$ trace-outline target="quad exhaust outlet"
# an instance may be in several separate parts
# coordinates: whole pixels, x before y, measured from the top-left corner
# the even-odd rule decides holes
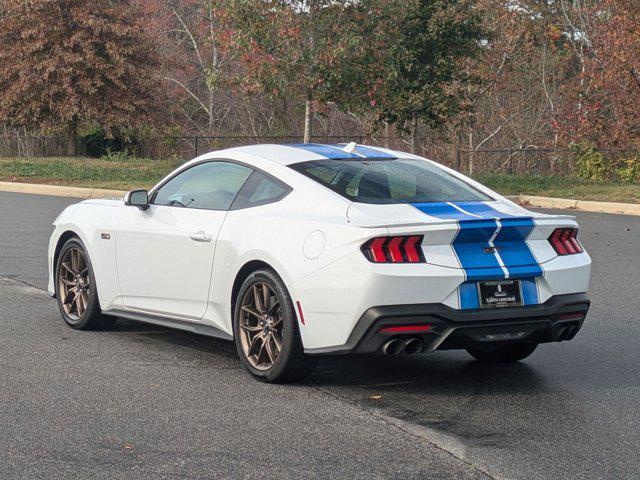
[[[421,352],[423,347],[423,343],[421,339],[413,337],[413,338],[391,339],[384,344],[382,348],[382,354],[393,356],[401,354],[417,354]]]

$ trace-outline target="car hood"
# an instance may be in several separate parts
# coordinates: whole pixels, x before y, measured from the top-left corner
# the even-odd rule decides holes
[[[83,204],[98,205],[105,206],[118,207],[124,205],[124,201],[121,197],[120,199],[116,198],[105,198],[103,199],[90,199],[84,200],[79,203]]]

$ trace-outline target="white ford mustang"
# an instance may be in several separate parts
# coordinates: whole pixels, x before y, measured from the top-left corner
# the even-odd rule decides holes
[[[524,209],[465,176],[423,158],[401,152],[366,145],[251,145],[208,153],[178,168],[150,191],[139,190],[128,193],[123,200],[89,200],[70,206],[55,220],[49,248],[49,293],[56,297],[63,319],[74,329],[109,327],[118,317],[162,325],[235,341],[239,357],[252,375],[266,381],[291,381],[310,373],[319,354],[346,353],[416,354],[446,349],[465,349],[478,360],[489,362],[519,361],[532,353],[539,343],[569,340],[577,334],[588,311],[591,260],[576,237],[578,227],[573,217],[535,213]]]

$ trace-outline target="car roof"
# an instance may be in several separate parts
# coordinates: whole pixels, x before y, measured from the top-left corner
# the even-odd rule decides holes
[[[503,199],[499,195],[474,180],[463,175],[447,167],[420,156],[383,147],[355,144],[327,144],[310,143],[306,144],[258,144],[242,146],[209,152],[199,156],[187,162],[168,175],[155,186],[152,191],[156,189],[170,178],[193,165],[203,161],[212,160],[233,160],[250,165],[276,177],[293,187],[304,181],[306,188],[315,188],[319,191],[332,194],[344,201],[346,199],[328,188],[287,166],[302,162],[333,159],[342,159],[346,161],[358,159],[390,159],[394,158],[422,160],[435,165],[452,175],[464,181],[490,196]]]
[[[337,159],[353,160],[367,158],[371,159],[422,158],[414,155],[381,147],[355,144],[328,144],[309,143],[305,144],[268,144],[250,145],[220,150],[203,155],[198,159],[213,158],[230,158],[241,159],[249,157],[258,158],[282,165],[289,165],[297,163],[316,160]]]

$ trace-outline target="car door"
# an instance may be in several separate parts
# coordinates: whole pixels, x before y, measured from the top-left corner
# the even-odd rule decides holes
[[[187,320],[199,320],[205,314],[209,294],[213,262],[218,234],[229,208],[242,186],[252,173],[252,169],[240,164],[224,161],[206,161],[181,171],[162,185],[152,194],[149,209],[143,210],[133,207],[129,208],[120,222],[116,236],[116,259],[118,276],[124,307],[129,310]]]

